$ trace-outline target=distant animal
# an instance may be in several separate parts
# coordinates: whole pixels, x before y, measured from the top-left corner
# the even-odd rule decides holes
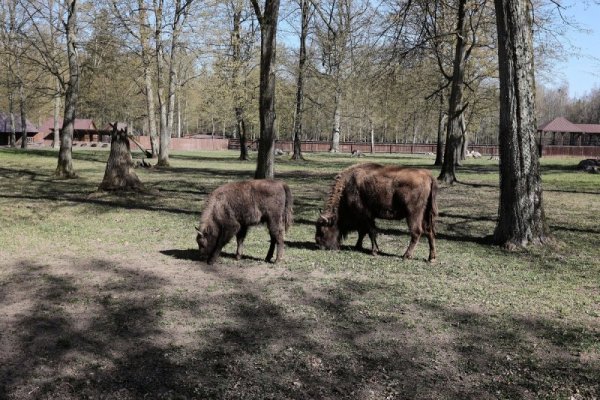
[[[600,159],[585,159],[581,161],[580,161],[577,168],[580,170],[585,171],[591,173],[599,173],[600,171]]]
[[[280,261],[284,254],[284,234],[289,228],[293,221],[292,195],[288,186],[281,181],[266,179],[263,180],[252,180],[229,183],[221,186],[216,189],[209,195],[200,219],[200,225],[196,228],[197,234],[196,240],[202,257],[206,257],[208,265],[214,263],[219,256],[222,249],[231,239],[235,235],[237,239],[237,246],[236,259],[241,259],[244,240],[250,226],[266,223],[270,237],[270,245],[265,261],[270,262],[277,244],[277,254],[275,262]]]
[[[351,157],[364,157],[364,152],[363,154],[360,150],[356,149],[351,152]]]
[[[414,249],[423,233],[427,236],[429,243],[429,261],[434,261],[436,257],[435,244],[435,218],[438,213],[436,198],[438,187],[435,179],[428,170],[393,166],[386,166],[375,163],[363,163],[347,168],[336,176],[324,209],[316,222],[315,242],[320,249],[339,249],[342,241],[350,231],[358,231],[359,236],[355,248],[361,249],[364,237],[368,234],[371,241],[371,253],[375,254],[379,251],[376,239],[376,230],[375,219],[401,220],[406,218],[410,233],[411,241],[402,258],[412,258]]]
[[[481,153],[480,153],[476,151],[469,151],[467,150],[465,154],[465,155],[468,159],[469,157],[476,158],[480,158],[482,157]]]

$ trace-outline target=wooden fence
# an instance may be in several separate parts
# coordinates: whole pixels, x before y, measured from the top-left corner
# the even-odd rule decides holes
[[[175,150],[203,151],[230,150],[239,150],[239,139],[213,138],[171,138],[170,149]],[[542,156],[568,156],[584,158],[600,158],[600,146],[569,146],[543,145],[542,150]],[[385,154],[399,153],[404,154],[424,154],[436,152],[436,144],[411,144],[377,143],[374,147],[374,153]],[[365,153],[371,153],[371,144],[362,142],[340,142],[340,153],[350,153],[356,150]],[[328,152],[330,148],[330,141],[302,141],[302,151],[307,153],[316,152]],[[496,156],[500,153],[497,145],[470,145],[469,150],[478,152],[484,156]],[[293,151],[293,142],[288,140],[278,140],[276,144],[276,148],[289,152]],[[105,135],[100,142],[86,142],[85,146],[98,147],[105,147],[110,141],[109,135]],[[150,141],[148,136],[139,136],[135,139],[146,148],[150,149]],[[258,149],[258,141],[249,141],[248,145],[253,151]],[[45,140],[43,146],[51,146],[51,141]],[[83,142],[74,144],[75,146],[82,145]],[[133,142],[131,148],[135,148]]]
[[[542,156],[570,156],[579,157],[600,158],[600,146],[562,146],[544,145],[542,148]],[[389,153],[415,154],[436,153],[436,144],[406,144],[384,143],[376,143],[374,146],[374,153]],[[301,141],[302,152],[329,152],[331,143],[328,141]],[[345,153],[350,153],[355,150],[365,153],[371,153],[371,144],[362,142],[340,142],[340,152]],[[499,150],[498,145],[469,145],[469,150],[478,152],[484,156],[498,156]],[[289,152],[293,151],[293,142],[288,140],[278,140],[276,143],[276,148]],[[240,148],[239,140],[235,139],[229,139],[229,150],[236,150]],[[248,146],[255,151],[258,147],[258,141],[249,141]]]

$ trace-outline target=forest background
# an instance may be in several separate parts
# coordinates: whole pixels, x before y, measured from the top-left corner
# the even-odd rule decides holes
[[[302,140],[330,140],[336,131],[342,140],[411,143],[435,143],[447,112],[456,38],[456,1],[328,0],[307,3],[301,0],[281,3],[276,65],[276,138],[293,139],[302,5],[308,4],[304,100]],[[171,137],[195,134],[208,134],[235,137],[239,114],[243,113],[248,139],[259,138],[258,96],[259,92],[260,28],[250,2],[239,0],[222,1],[174,0],[106,0],[80,2],[76,46],[80,69],[79,96],[77,118],[92,118],[100,128],[113,121],[124,121],[137,133],[152,134],[153,129],[161,131],[159,114],[166,113]],[[0,93],[0,111],[18,111],[19,103],[30,122],[40,124],[56,113],[61,116],[69,73],[65,29],[68,12],[65,1],[18,0],[1,2],[2,27]],[[534,2],[534,28],[536,48],[537,118],[540,124],[560,115],[576,123],[600,123],[600,87],[592,86],[576,98],[570,96],[568,84],[560,82],[561,62],[581,51],[571,39],[573,33],[586,35],[588,27],[579,24],[569,10],[575,3],[538,0]],[[498,87],[495,18],[492,1],[468,1],[466,5],[468,22],[467,51],[465,62],[464,125],[473,144],[496,144],[498,128]],[[587,8],[598,8],[594,2],[585,2]]]

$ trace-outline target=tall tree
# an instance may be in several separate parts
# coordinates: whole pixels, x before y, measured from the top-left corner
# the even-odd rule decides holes
[[[140,61],[142,71],[141,75],[143,81],[141,85],[145,100],[145,105],[148,130],[152,155],[153,158],[158,156],[159,150],[159,141],[156,123],[155,95],[154,90],[153,76],[155,55],[151,43],[151,38],[154,25],[151,23],[156,20],[149,11],[152,7],[148,0],[137,0],[134,7],[131,1],[125,0],[111,0],[114,13],[119,21],[122,28],[139,44],[136,54]],[[160,30],[162,27],[155,27]]]
[[[229,5],[230,6],[232,26],[230,41],[231,41],[231,81],[233,96],[233,102],[236,124],[235,129],[236,134],[240,141],[240,153],[239,160],[248,160],[247,134],[246,107],[246,97],[247,65],[252,55],[252,43],[254,42],[255,32],[253,28],[245,35],[243,24],[246,19],[243,0],[232,0]]]
[[[461,118],[465,108],[463,104],[463,98],[465,67],[465,59],[467,56],[467,46],[466,37],[467,33],[466,14],[466,6],[467,0],[459,0],[457,16],[456,37],[456,41],[449,102],[445,149],[443,162],[441,172],[438,178],[441,182],[452,183],[456,182],[455,168],[460,158],[462,131]]]
[[[500,90],[500,126],[499,135],[500,157],[500,197],[498,222],[493,236],[497,243],[508,248],[522,247],[532,244],[544,243],[548,237],[548,230],[545,220],[538,152],[536,141],[534,54],[532,35],[532,15],[531,2],[527,0],[495,0],[495,6],[497,23]]]
[[[56,149],[60,149],[60,122],[59,118],[61,107],[62,88],[61,81],[58,76],[53,76],[55,91],[53,95],[53,128],[52,147]],[[51,53],[51,57],[49,57],[50,62],[54,64],[58,64],[57,59],[58,59],[57,52],[58,31],[55,24],[55,14],[56,12],[54,0],[48,0],[48,26],[50,35],[49,40],[49,52]],[[54,65],[51,69],[58,71],[58,66]]]
[[[180,47],[180,37],[183,25],[189,15],[189,10],[193,0],[175,0],[172,6],[173,13],[169,17],[169,31],[165,32],[163,26],[165,22],[165,0],[153,0],[154,11],[155,33],[154,37],[156,49],[157,94],[160,111],[160,140],[158,160],[157,166],[169,167],[169,146],[174,124],[175,96],[177,85],[177,77],[176,73],[179,60]],[[165,67],[165,33],[170,34],[168,52]]]
[[[3,24],[2,37],[2,44],[4,48],[4,53],[2,58],[5,63],[6,71],[6,85],[8,92],[8,99],[10,126],[9,145],[16,148],[16,126],[14,110],[14,99],[16,67],[15,67],[17,56],[17,34],[16,11],[16,3],[11,1],[2,5],[2,20]]]
[[[78,4],[77,0],[65,0],[66,12],[66,21],[64,25],[65,29],[68,61],[69,78],[66,83],[64,116],[62,129],[60,133],[60,147],[56,172],[57,176],[65,178],[73,178],[77,177],[73,167],[72,158],[72,145],[77,104],[79,93],[79,83],[80,73],[79,60],[76,46],[78,25],[77,20]]]
[[[152,157],[157,157],[158,153],[158,138],[156,128],[156,113],[154,100],[154,89],[152,79],[152,53],[150,43],[150,28],[148,18],[147,5],[144,0],[138,0],[138,5],[139,9],[138,14],[139,36],[140,46],[140,54],[142,62],[146,103],[146,107],[148,119],[148,124],[151,147]]]
[[[294,118],[293,152],[292,159],[296,160],[300,160],[304,159],[302,154],[301,145],[301,139],[303,128],[302,121],[304,113],[304,81],[305,77],[307,56],[306,43],[308,32],[309,23],[311,18],[311,9],[312,4],[310,0],[299,0],[301,15],[300,46],[299,50],[298,69],[296,93],[296,104]]]
[[[257,165],[255,173],[255,179],[274,178],[274,151],[275,131],[274,127],[275,117],[275,77],[276,35],[280,0],[265,0],[264,9],[263,13],[257,0],[251,0],[261,29],[261,50],[260,73],[259,111],[260,121],[260,132]]]
[[[158,161],[156,165],[163,166],[169,166],[169,153],[170,133],[167,128],[168,127],[167,120],[167,102],[164,96],[164,54],[163,31],[164,19],[163,15],[164,7],[164,0],[153,0],[153,5],[155,29],[154,33],[155,51],[154,55],[156,62],[156,74],[157,96],[159,108],[159,122],[160,132]]]
[[[175,111],[175,100],[178,83],[177,69],[180,61],[179,57],[181,50],[180,38],[183,26],[187,20],[193,0],[175,0],[174,5],[174,11],[170,28],[171,32],[169,59],[169,65],[168,86],[167,97],[168,101],[167,106],[167,134],[163,137],[169,142],[174,130],[175,119],[174,115]],[[168,153],[168,143],[163,148],[164,150],[159,158],[159,164],[165,166],[169,166]]]
[[[342,110],[344,76],[343,77],[344,68],[350,48],[352,30],[352,22],[355,17],[352,11],[352,0],[333,0],[328,3],[321,4],[315,8],[320,17],[321,22],[318,26],[318,39],[320,43],[322,51],[322,64],[325,69],[326,75],[332,79],[334,91],[333,118],[330,152],[339,152],[339,147],[341,126]]]

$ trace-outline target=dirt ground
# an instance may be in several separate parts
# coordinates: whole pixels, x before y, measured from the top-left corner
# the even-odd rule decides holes
[[[236,262],[233,243],[225,248],[221,261],[211,267],[198,259],[193,227],[199,215],[201,199],[220,182],[240,178],[229,156],[198,167],[193,160],[170,171],[143,172],[143,180],[160,191],[161,197],[89,196],[101,179],[104,163],[79,160],[82,172],[96,175],[77,181],[58,181],[34,167],[0,167],[0,232],[7,232],[0,239],[0,399],[553,399],[600,399],[600,353],[598,251],[594,244],[597,191],[546,191],[547,208],[565,210],[548,218],[561,244],[532,252],[508,253],[484,241],[484,235],[493,229],[497,201],[495,185],[478,182],[477,202],[466,201],[475,189],[465,185],[442,189],[439,200],[442,204],[438,235],[438,263],[426,264],[427,244],[419,244],[416,260],[402,261],[400,256],[408,241],[405,227],[380,223],[379,243],[383,253],[377,257],[345,247],[339,252],[318,251],[314,245],[314,213],[327,191],[332,168],[308,176],[294,164],[286,177],[295,195],[296,223],[286,238],[286,261],[276,265],[263,262],[269,244],[265,228],[252,228],[246,241],[246,256]]]
[[[386,289],[351,277],[325,277],[319,273],[293,273],[285,268],[247,259],[234,266],[200,264],[195,250],[162,249],[150,257],[134,253],[125,256],[83,257],[70,253],[56,254],[49,247],[44,258],[24,252],[2,262],[9,267],[1,284],[2,328],[0,335],[0,398],[15,399],[264,398],[330,398],[384,399],[427,398],[537,398],[539,394],[526,388],[531,378],[533,391],[541,379],[556,379],[556,398],[564,397],[564,380],[572,380],[574,394],[582,383],[591,386],[598,373],[598,360],[583,360],[579,354],[565,354],[557,343],[539,343],[539,354],[536,343],[550,328],[530,318],[520,322],[531,341],[529,359],[513,346],[514,327],[508,325],[505,332],[477,309],[457,311],[437,308],[430,304],[400,304],[390,312],[372,316],[361,300],[366,291]],[[552,398],[552,382],[546,382],[544,397]],[[598,394],[588,390],[580,398],[593,398]],[[392,314],[411,315],[409,319],[396,317]],[[102,247],[95,246],[95,254],[102,254]],[[564,331],[564,335],[575,336],[577,332]]]

